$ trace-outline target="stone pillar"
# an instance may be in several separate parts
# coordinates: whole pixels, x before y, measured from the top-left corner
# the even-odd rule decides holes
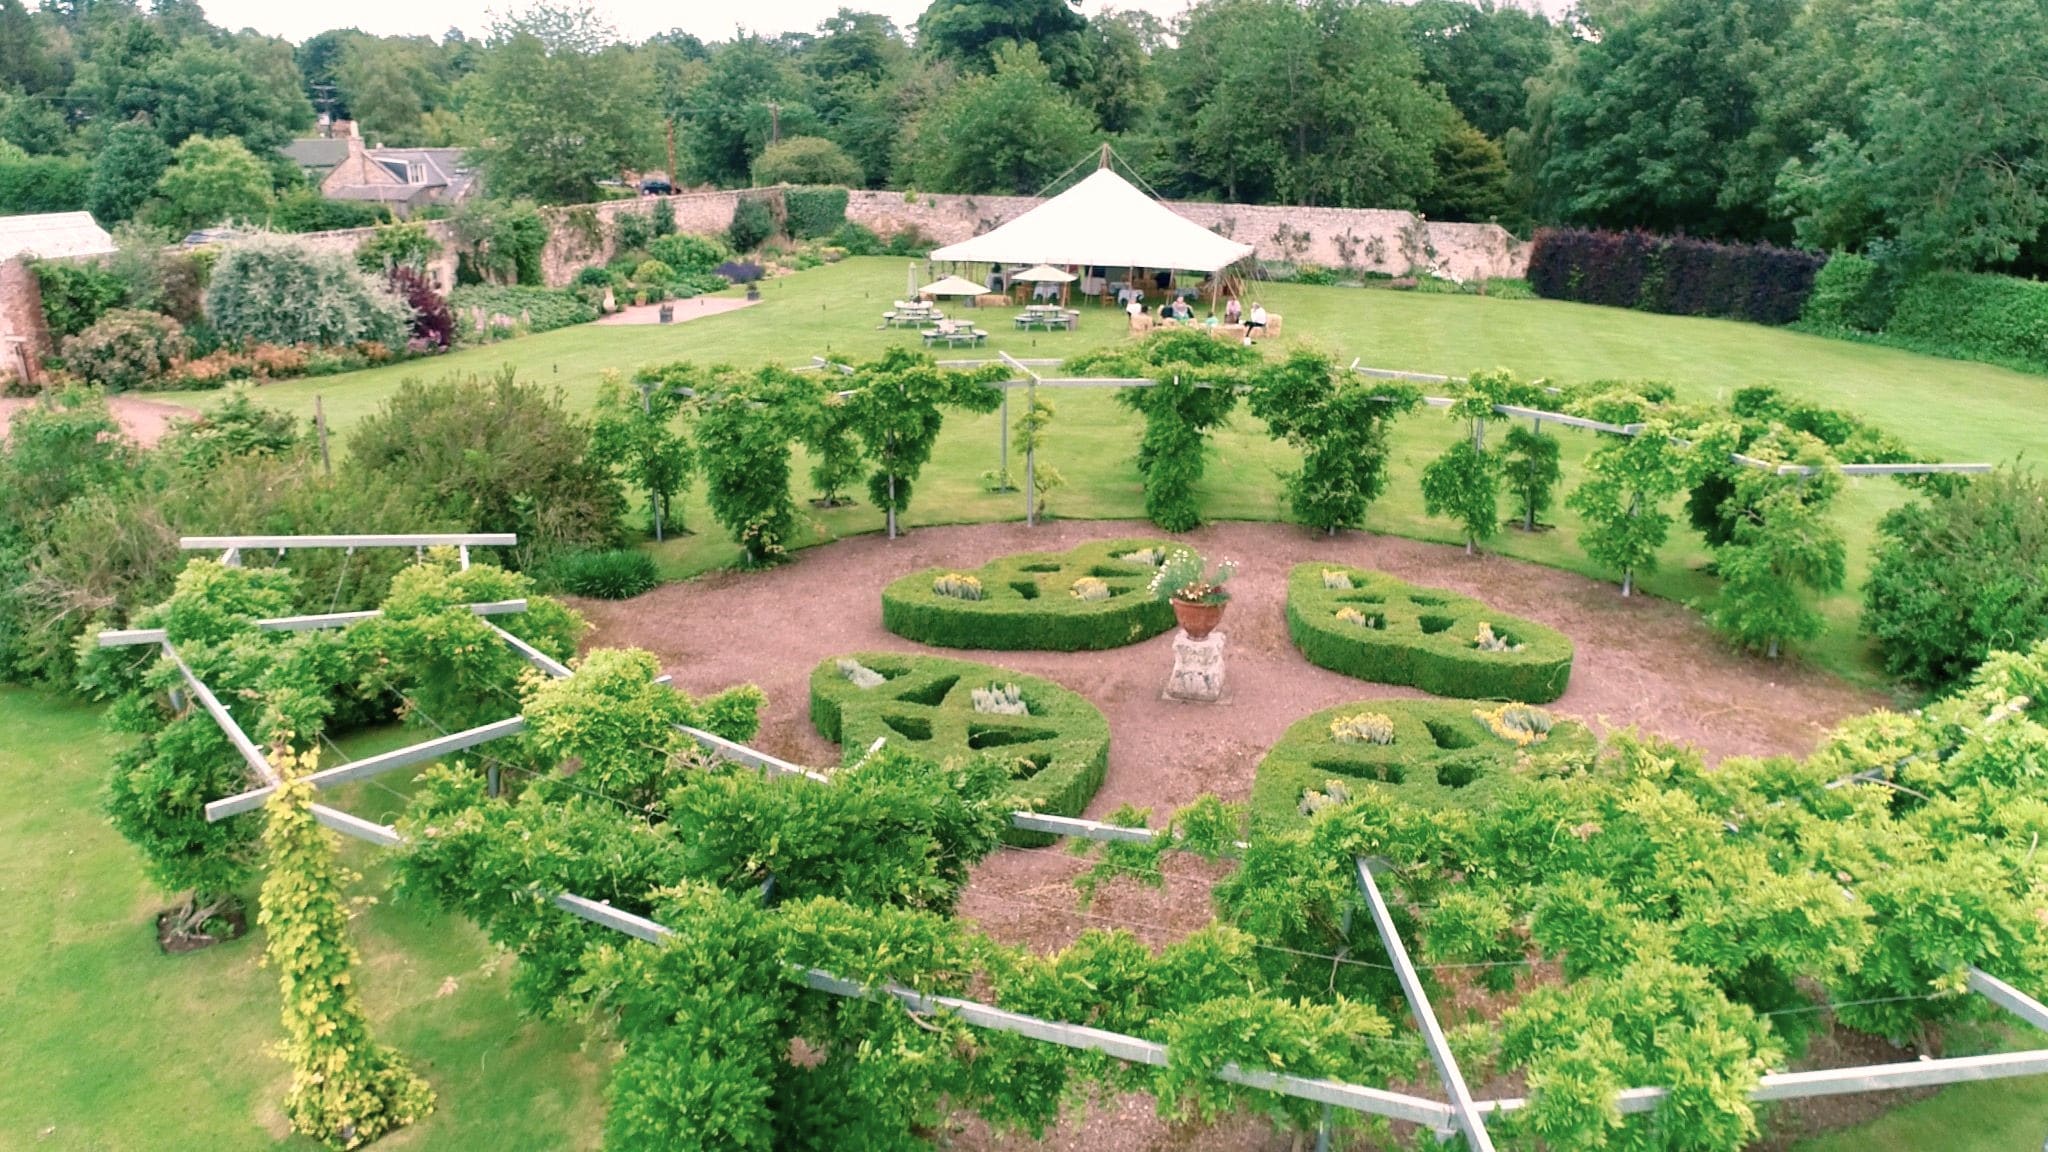
[[[1185,631],[1180,631],[1174,642],[1174,666],[1165,691],[1165,696],[1170,699],[1199,702],[1215,702],[1221,699],[1225,684],[1225,665],[1223,655],[1227,634],[1221,631],[1213,631],[1201,640],[1191,639]]]

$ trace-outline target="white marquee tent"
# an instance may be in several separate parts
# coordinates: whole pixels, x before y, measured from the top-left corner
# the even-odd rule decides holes
[[[1253,247],[1213,233],[1147,195],[1105,166],[1055,197],[987,233],[931,252],[931,260],[1015,266],[1036,264],[1217,272],[1253,254]]]

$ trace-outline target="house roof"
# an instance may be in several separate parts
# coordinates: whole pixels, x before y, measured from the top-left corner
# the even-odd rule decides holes
[[[314,137],[293,139],[281,149],[285,155],[302,168],[330,169],[340,164],[348,156],[348,141],[343,138]]]
[[[1111,169],[1101,168],[1057,196],[987,233],[931,252],[932,260],[1006,264],[1039,264],[1217,271],[1251,255],[1254,247],[1220,236],[1174,212],[1169,206],[1145,194]]]
[[[392,202],[407,202],[425,192],[429,185],[421,184],[347,184],[325,189],[324,195],[329,199],[363,201]]]
[[[98,225],[88,211],[18,215],[0,217],[0,260],[22,255],[30,255],[47,259],[73,258],[114,253],[117,249],[110,234]]]

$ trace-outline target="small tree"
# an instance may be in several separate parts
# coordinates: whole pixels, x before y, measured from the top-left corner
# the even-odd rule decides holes
[[[844,491],[860,477],[865,461],[860,445],[854,437],[852,423],[855,412],[841,397],[824,396],[804,434],[803,441],[813,461],[809,477],[818,494],[818,502],[828,509],[855,503]]]
[[[1305,525],[1334,534],[1340,529],[1362,527],[1367,508],[1384,490],[1387,478],[1388,434],[1393,419],[1419,406],[1420,394],[1408,386],[1367,379],[1342,367],[1328,356],[1299,349],[1284,362],[1255,374],[1250,399],[1251,412],[1266,421],[1272,434],[1304,450],[1302,467],[1284,479],[1293,514]]]
[[[456,323],[454,316],[445,299],[433,286],[424,274],[411,267],[399,266],[391,269],[388,279],[392,290],[406,305],[411,314],[409,329],[411,340],[430,348],[448,348],[453,341]]]
[[[1468,422],[1470,435],[1458,441],[1425,468],[1421,481],[1427,516],[1447,516],[1460,522],[1465,529],[1467,554],[1476,554],[1478,544],[1492,538],[1499,530],[1498,498],[1501,475],[1500,461],[1485,449],[1485,427],[1496,405],[1515,403],[1528,399],[1529,388],[1504,369],[1469,376],[1465,393],[1449,410],[1450,417]]]
[[[909,505],[915,479],[929,459],[943,423],[942,405],[986,413],[1001,404],[1002,391],[986,386],[1006,375],[1000,367],[969,373],[940,369],[926,353],[896,346],[880,359],[860,366],[851,380],[852,391],[845,401],[853,431],[864,445],[866,456],[875,467],[868,484],[871,500],[886,513],[890,539],[897,536],[899,513]]]
[[[1064,478],[1053,466],[1039,458],[1047,437],[1047,430],[1055,413],[1053,405],[1039,395],[1034,386],[1028,392],[1024,411],[1014,421],[1014,450],[1025,462],[1026,479],[1031,491],[1027,519],[1034,522],[1050,513],[1045,501],[1048,494],[1065,484]]]
[[[792,444],[817,420],[818,388],[811,380],[778,366],[766,366],[749,378],[729,369],[712,369],[707,380],[694,436],[712,512],[742,550],[743,563],[754,567],[784,560],[798,524],[798,510],[791,494],[790,467]]]
[[[1227,419],[1237,401],[1235,388],[1245,380],[1247,370],[1261,361],[1257,351],[1189,329],[1158,333],[1136,348],[1072,358],[1067,367],[1074,372],[1096,371],[1157,381],[1153,386],[1118,390],[1117,401],[1146,418],[1135,464],[1144,484],[1145,511],[1154,524],[1171,533],[1192,530],[1202,522],[1196,491],[1204,470],[1207,433]]]
[[[162,222],[182,231],[237,219],[262,221],[272,205],[271,175],[267,167],[238,140],[231,137],[215,140],[193,135],[177,148],[174,163],[160,178],[155,189],[165,202]]]
[[[319,827],[311,810],[313,790],[301,777],[301,761],[288,753],[273,753],[271,761],[284,780],[267,805],[263,844],[269,867],[262,889],[260,922],[266,929],[265,959],[277,972],[283,1000],[284,1052],[293,1072],[285,1107],[295,1131],[336,1148],[357,1148],[432,1111],[433,1093],[396,1052],[373,1041],[352,974],[361,958],[348,936],[349,912],[342,889],[358,877],[340,865],[330,834]]]
[[[1556,437],[1517,425],[1509,431],[1504,441],[1505,451],[1502,464],[1503,480],[1523,510],[1524,531],[1533,532],[1537,529],[1540,516],[1552,506],[1554,488],[1561,478],[1560,446]]]
[[[1775,660],[1785,642],[1812,640],[1825,630],[1825,619],[1807,601],[1805,593],[1824,594],[1840,590],[1846,579],[1846,547],[1840,532],[1826,519],[1829,506],[1843,485],[1832,461],[1808,438],[1813,450],[1802,453],[1802,463],[1818,469],[1813,475],[1780,477],[1773,472],[1748,468],[1736,479],[1736,498],[1752,513],[1737,522],[1731,542],[1716,551],[1716,565],[1724,585],[1708,614],[1711,624],[1743,648],[1762,649]]]
[[[1610,436],[1587,460],[1587,476],[1566,502],[1588,522],[1580,537],[1581,547],[1596,564],[1622,572],[1622,596],[1632,595],[1634,574],[1655,570],[1658,551],[1667,540],[1672,518],[1662,505],[1684,487],[1687,467],[1686,453],[1673,442],[1670,428],[1661,421],[1650,422],[1637,436]]]
[[[172,154],[157,129],[142,118],[119,123],[109,130],[94,159],[86,204],[97,220],[107,227],[132,218],[153,193],[172,160]]]
[[[671,365],[664,368],[644,368],[636,373],[631,390],[615,372],[606,372],[596,403],[592,429],[592,452],[648,494],[652,531],[657,541],[664,540],[667,525],[688,531],[672,513],[674,495],[688,486],[694,464],[688,436],[674,427],[676,418],[685,411],[698,376],[688,365]]]

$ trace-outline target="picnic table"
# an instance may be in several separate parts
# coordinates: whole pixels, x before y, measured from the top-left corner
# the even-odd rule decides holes
[[[1071,331],[1077,327],[1079,312],[1056,305],[1028,305],[1024,311],[1015,317],[1015,325],[1021,330],[1040,328],[1046,329],[1063,328]]]
[[[893,310],[883,313],[883,327],[918,327],[944,320],[943,313],[931,305],[908,304],[899,300]]]
[[[988,333],[968,323],[942,322],[936,328],[925,329],[921,334],[924,342],[928,346],[944,343],[949,348],[960,344],[979,345],[986,340]]]

